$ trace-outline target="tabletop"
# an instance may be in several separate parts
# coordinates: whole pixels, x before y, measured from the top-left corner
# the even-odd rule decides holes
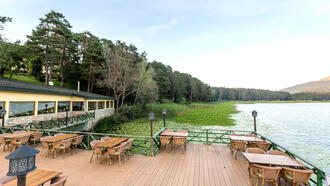
[[[127,138],[111,137],[111,138],[107,140],[96,145],[96,147],[111,148],[127,140]]]
[[[1,137],[5,138],[9,138],[11,139],[16,138],[20,138],[26,136],[30,136],[38,131],[27,131],[23,132],[14,134],[9,134]]]
[[[189,133],[177,132],[164,132],[160,134],[163,136],[169,136],[182,137],[186,137],[190,134]]]
[[[289,156],[281,155],[262,154],[250,153],[243,153],[243,154],[247,160],[251,163],[262,164],[274,165],[285,166],[304,167],[305,167],[305,165],[294,159]]]
[[[36,170],[27,174],[26,179],[26,185],[29,186],[37,186],[45,183],[62,174],[62,172],[55,171],[41,170]],[[17,186],[17,179],[13,180],[4,185],[5,186]]]
[[[232,140],[243,141],[260,142],[264,141],[264,140],[258,137],[248,136],[230,136],[228,137]]]
[[[62,134],[64,135],[60,135],[55,137],[48,138],[43,140],[44,142],[53,143],[54,143],[68,139],[78,136],[78,134]]]

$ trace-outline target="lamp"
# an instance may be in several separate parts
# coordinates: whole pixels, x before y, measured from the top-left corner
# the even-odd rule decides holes
[[[257,111],[253,110],[252,113],[253,118],[254,116],[254,131],[256,134],[256,123]]]
[[[152,157],[154,152],[153,151],[153,139],[152,141],[153,137],[152,139],[153,135],[153,125],[152,121],[155,119],[155,115],[152,111],[150,114],[149,112],[150,127],[150,135],[151,139],[150,144],[150,148],[151,150],[150,151]]]
[[[9,171],[6,176],[17,176],[17,186],[25,186],[26,184],[26,174],[36,169],[35,163],[36,159],[36,155],[41,151],[39,151],[27,145],[24,145],[19,148],[10,154],[5,157],[5,158],[9,160]]]
[[[68,116],[69,106],[67,104],[65,108],[66,112],[66,127],[68,124]]]
[[[3,116],[5,116],[7,111],[4,109],[3,110],[1,106],[0,108],[0,112],[2,119],[2,127],[4,127],[5,117]]]
[[[165,108],[162,110],[163,118],[164,127],[166,127],[166,110]]]
[[[48,104],[45,104],[46,112],[47,114],[48,112]]]

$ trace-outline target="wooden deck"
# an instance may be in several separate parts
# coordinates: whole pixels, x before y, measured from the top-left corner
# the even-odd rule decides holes
[[[79,150],[72,155],[68,153],[63,160],[63,156],[60,152],[57,159],[45,158],[45,154],[37,157],[37,168],[47,170],[59,171],[68,176],[68,180],[67,185],[80,186],[136,185],[201,185],[242,186],[251,185],[247,169],[248,164],[242,155],[238,155],[237,161],[232,156],[227,146],[222,146],[195,144],[188,144],[186,153],[182,154],[181,150],[168,153],[165,149],[159,153],[154,157],[148,157],[140,155],[135,155],[128,161],[119,166],[117,160],[113,161],[113,166],[108,166],[104,164],[97,164],[96,157],[91,165],[89,162],[91,155],[91,151],[87,151]],[[6,174],[8,170],[8,160],[3,158],[9,153],[0,151],[0,175]]]

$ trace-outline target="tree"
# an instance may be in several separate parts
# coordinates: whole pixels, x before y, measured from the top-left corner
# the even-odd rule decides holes
[[[3,16],[0,16],[0,31],[4,29],[3,23],[4,24],[8,22],[11,22],[12,20],[12,18]],[[2,36],[0,33],[0,42],[2,40]]]

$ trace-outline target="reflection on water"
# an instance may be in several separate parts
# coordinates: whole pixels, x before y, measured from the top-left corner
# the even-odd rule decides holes
[[[271,139],[276,143],[286,148],[292,152],[311,162],[329,174],[330,172],[330,103],[259,103],[257,104],[237,104],[237,109],[241,112],[232,116],[237,125],[232,127],[216,127],[218,128],[244,130],[253,130],[253,119],[250,113],[254,110],[258,110],[257,127],[257,132]]]

